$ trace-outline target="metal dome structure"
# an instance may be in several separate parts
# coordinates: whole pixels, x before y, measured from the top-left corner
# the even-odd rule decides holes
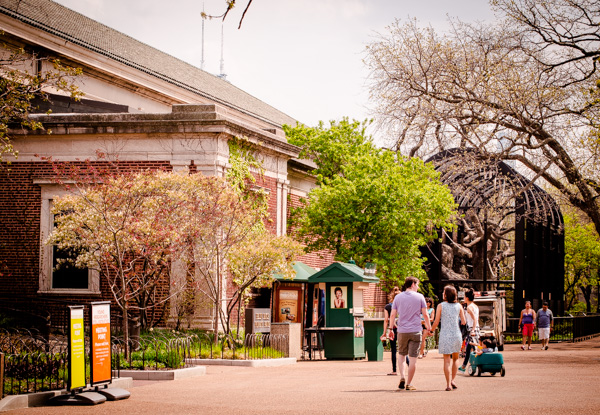
[[[483,154],[475,149],[456,148],[441,152],[428,159],[440,174],[440,180],[450,188],[462,217],[457,230],[450,235],[442,229],[440,241],[431,243],[424,255],[428,258],[426,267],[430,281],[438,292],[444,284],[471,285],[482,290],[491,290],[501,288],[514,288],[514,299],[513,308],[515,315],[523,308],[525,299],[531,300],[535,308],[544,300],[549,301],[553,310],[562,311],[564,306],[564,224],[559,206],[547,192],[519,173],[507,163],[491,154]],[[458,265],[448,259],[456,259],[462,251],[463,257]],[[505,247],[504,251],[499,249],[500,245]],[[470,257],[465,247],[471,251]]]

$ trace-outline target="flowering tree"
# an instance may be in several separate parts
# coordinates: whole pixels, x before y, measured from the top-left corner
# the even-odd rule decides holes
[[[72,193],[54,200],[55,228],[47,241],[61,249],[69,249],[77,253],[74,259],[76,266],[98,270],[107,283],[117,305],[122,311],[124,336],[127,341],[129,337],[128,319],[131,309],[145,311],[166,302],[170,296],[160,292],[161,287],[170,285],[170,264],[177,246],[173,244],[175,232],[180,226],[181,217],[172,213],[182,205],[181,192],[185,187],[184,177],[163,172],[137,172],[121,173],[103,178],[101,183],[94,186],[79,184]],[[184,287],[176,287],[171,292],[175,292]]]
[[[64,65],[58,60],[49,60],[41,57],[36,54],[26,54],[23,49],[15,49],[0,57],[0,69],[2,73],[0,80],[0,161],[3,161],[3,155],[18,156],[17,152],[13,147],[8,125],[17,124],[25,128],[33,130],[44,129],[43,125],[28,116],[36,110],[35,100],[42,101],[49,101],[48,90],[61,91],[78,100],[83,94],[73,83],[74,78],[82,73],[81,69],[72,68]],[[46,63],[52,64],[52,68],[38,72],[30,70]]]
[[[262,229],[253,233],[247,241],[232,251],[229,258],[229,270],[232,276],[235,287],[235,291],[228,301],[225,319],[225,333],[231,333],[231,322],[235,308],[238,307],[238,317],[245,299],[246,292],[250,288],[258,288],[270,286],[273,281],[275,272],[286,278],[292,279],[295,275],[292,265],[293,258],[303,254],[303,248],[301,244],[286,236],[276,236]]]
[[[204,176],[198,174],[188,176],[191,186],[186,190],[184,206],[177,214],[181,219],[177,237],[178,249],[178,260],[183,262],[188,274],[188,279],[196,282],[196,287],[214,306],[214,331],[219,332],[219,321],[224,322],[223,302],[225,285],[223,281],[229,256],[237,246],[249,242],[251,235],[262,228],[267,213],[265,208],[257,208],[257,201],[263,199],[265,194],[258,192],[244,195],[228,183],[224,178]]]

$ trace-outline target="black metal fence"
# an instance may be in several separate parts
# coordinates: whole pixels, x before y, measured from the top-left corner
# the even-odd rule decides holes
[[[125,341],[121,338],[112,338],[112,368],[118,372],[122,369],[149,370],[176,369],[188,367],[188,359],[195,357],[196,345],[192,338],[187,336],[173,336],[163,333],[158,333],[150,337],[130,338],[128,342],[129,347],[127,349]]]
[[[600,314],[594,314],[590,315],[554,317],[554,328],[550,334],[550,342],[575,342],[585,340],[600,334]],[[522,336],[518,326],[519,318],[509,318],[507,321],[507,329],[505,333],[505,340],[507,343],[522,342]],[[533,342],[538,340],[537,329],[533,336]]]
[[[595,315],[578,316],[572,317],[573,321],[573,329],[574,337],[573,341],[578,341],[587,339],[595,336],[600,333],[600,314],[593,314]]]
[[[146,370],[157,370],[176,369],[194,366],[194,359],[235,359],[254,360],[287,357],[287,335],[258,334],[249,334],[241,338],[220,335],[215,343],[214,335],[200,332],[189,334],[164,330],[157,330],[146,334],[130,338],[127,344],[119,337],[112,337],[112,368],[116,373],[116,377],[120,377],[120,371],[125,369]],[[4,353],[4,375],[0,382],[0,396],[62,389],[66,388],[68,363],[68,345],[66,336],[43,335],[27,330],[1,330],[0,335],[0,353]],[[86,338],[86,356],[89,356],[89,339]],[[87,377],[89,381],[89,362],[87,362]]]
[[[245,338],[244,347],[244,360],[272,359],[275,358],[288,357],[287,349],[288,336],[283,334],[267,334],[258,333],[254,334],[247,334]]]
[[[3,374],[0,378],[0,396],[37,392],[41,391],[62,389],[66,388],[67,360],[67,347],[63,339],[29,330],[15,330],[11,331],[2,329],[0,333],[0,351],[3,355],[4,364],[1,370]]]

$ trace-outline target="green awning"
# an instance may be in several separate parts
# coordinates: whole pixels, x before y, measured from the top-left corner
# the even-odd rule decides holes
[[[286,279],[280,274],[275,273],[274,275],[275,279],[279,281],[307,283],[310,276],[311,276],[318,271],[300,261],[296,261],[292,264],[293,270],[294,268],[296,274],[294,279]]]
[[[375,276],[365,275],[364,270],[355,264],[347,263],[338,263],[336,262],[309,277],[308,282],[312,283],[327,282],[352,282],[356,281],[360,282],[375,283],[379,283],[379,278]]]

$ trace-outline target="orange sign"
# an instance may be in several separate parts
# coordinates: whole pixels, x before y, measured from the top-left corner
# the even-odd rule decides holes
[[[91,303],[91,358],[92,374],[91,385],[111,381],[111,344],[110,321],[110,302]]]

